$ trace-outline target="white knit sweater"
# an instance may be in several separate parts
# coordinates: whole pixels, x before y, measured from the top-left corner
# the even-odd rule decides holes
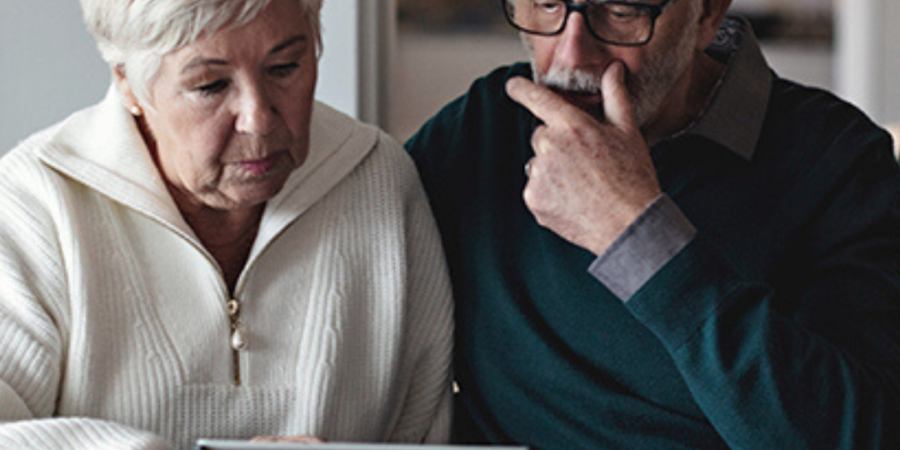
[[[234,294],[242,303],[240,319],[248,342],[239,359],[241,385],[236,387],[226,288],[220,269],[175,208],[133,122],[113,89],[104,101],[29,139],[0,161],[0,443],[1,449],[188,449],[199,437],[248,438],[258,435],[310,434],[341,441],[444,441],[448,436],[450,404],[451,298],[443,257],[434,223],[411,161],[394,140],[321,104],[315,105],[310,156],[266,207],[257,238]]]

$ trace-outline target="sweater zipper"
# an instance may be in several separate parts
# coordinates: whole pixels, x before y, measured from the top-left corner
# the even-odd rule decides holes
[[[236,295],[232,295],[226,285],[220,269],[220,278],[221,286],[228,299],[226,306],[231,328],[230,345],[232,349],[232,360],[234,377],[233,382],[234,386],[241,386],[242,380],[240,365],[240,352],[246,345],[246,339],[241,329],[240,314],[241,304]],[[149,211],[141,209],[136,210],[177,235],[193,246],[204,255],[211,264],[218,266],[214,257],[195,239],[160,216]],[[90,185],[94,185],[50,161],[43,160],[50,166],[58,169],[78,180]],[[241,291],[245,280],[241,273],[235,287],[235,294]],[[243,272],[249,271],[252,260],[248,260]]]
[[[240,314],[241,305],[239,300],[232,298],[227,304],[231,325],[231,330],[230,343],[232,350],[232,357],[234,378],[233,383],[236,386],[241,386],[240,353],[246,345],[245,337],[241,329]]]
[[[247,344],[245,329],[241,320],[242,307],[241,294],[246,281],[244,274],[248,272],[253,261],[248,259],[243,272],[238,279],[233,292],[227,288],[222,277],[222,286],[229,300],[227,301],[226,306],[227,311],[230,321],[231,334],[230,335],[230,345],[232,349],[232,361],[234,378],[233,385],[237,387],[242,386],[241,355]]]

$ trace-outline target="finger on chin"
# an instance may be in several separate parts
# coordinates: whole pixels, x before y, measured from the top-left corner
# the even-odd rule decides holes
[[[515,76],[508,79],[505,86],[507,95],[515,101],[527,107],[527,103],[529,102],[528,95],[532,88],[536,86],[532,81],[520,76]]]
[[[608,122],[618,127],[627,126],[633,126],[635,121],[633,106],[631,103],[625,79],[626,74],[624,64],[617,60],[609,65],[603,75],[602,80],[603,107],[605,116]]]
[[[577,123],[584,120],[585,112],[573,105],[551,90],[522,77],[511,77],[506,84],[506,91],[510,98],[517,102],[527,109],[539,119],[549,126],[557,126]]]
[[[531,139],[532,151],[537,155],[547,153],[548,147],[550,144],[550,140],[548,136],[548,127],[545,125],[540,125],[533,133]]]

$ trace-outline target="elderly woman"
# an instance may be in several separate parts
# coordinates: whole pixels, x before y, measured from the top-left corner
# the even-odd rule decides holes
[[[427,202],[410,161],[395,141],[314,101],[319,49],[319,0],[81,0],[87,25],[112,69],[114,83],[105,100],[28,139],[0,161],[0,422],[0,448],[79,449],[190,448],[197,438],[311,435],[342,441],[442,441],[447,437],[450,400],[451,301],[442,252]]]

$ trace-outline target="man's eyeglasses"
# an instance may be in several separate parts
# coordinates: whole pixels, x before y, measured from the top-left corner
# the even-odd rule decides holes
[[[656,20],[674,0],[665,0],[656,4],[614,0],[589,0],[577,3],[570,0],[502,0],[506,17],[512,26],[523,32],[536,35],[549,36],[560,34],[565,29],[569,15],[573,12],[579,12],[583,15],[589,31],[593,37],[605,43],[623,46],[638,46],[646,44],[652,39]]]

